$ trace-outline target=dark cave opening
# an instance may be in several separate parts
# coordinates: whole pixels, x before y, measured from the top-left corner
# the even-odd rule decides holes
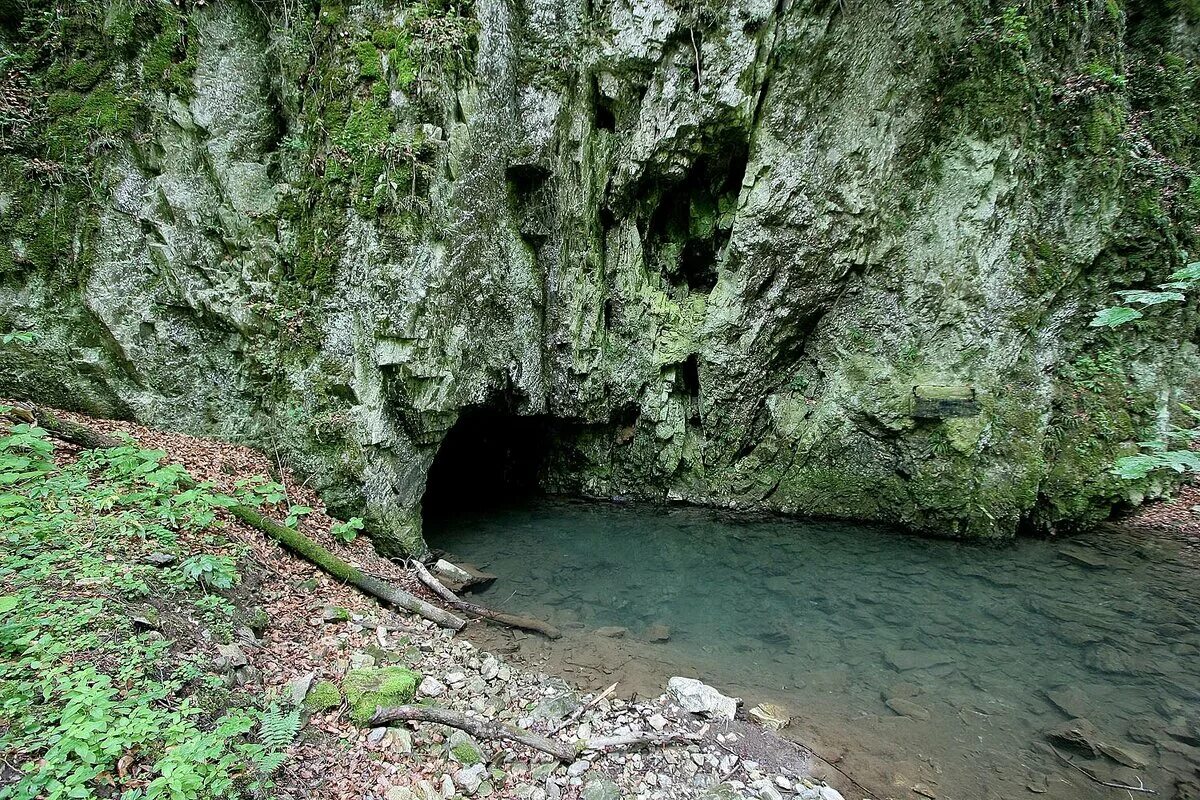
[[[489,406],[463,408],[458,420],[443,440],[427,476],[421,511],[426,520],[466,511],[484,510],[520,501],[540,493],[539,479],[553,440],[553,427],[549,418],[520,416]]]
[[[672,285],[685,288],[691,292],[710,293],[717,283],[719,261],[732,233],[732,219],[749,159],[748,142],[742,136],[733,136],[727,140],[714,144],[694,162],[684,178],[660,192],[645,229],[648,248],[655,253],[664,274]]]
[[[594,100],[594,125],[596,129],[614,132],[617,124],[614,101],[604,95],[600,89],[598,81],[593,77],[592,84],[592,92]]]

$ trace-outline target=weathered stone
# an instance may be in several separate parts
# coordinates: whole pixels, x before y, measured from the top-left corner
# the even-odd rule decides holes
[[[293,705],[299,705],[303,703],[315,679],[315,673],[311,672],[297,677],[288,682],[287,687],[288,696]]]
[[[322,611],[321,617],[324,622],[331,623],[346,622],[350,620],[351,616],[349,610],[341,607],[327,606]]]
[[[248,658],[242,648],[236,644],[219,644],[217,647],[218,655],[215,661],[219,669],[230,670],[238,668],[247,665],[249,662]]]
[[[177,562],[177,557],[171,554],[162,552],[153,552],[143,557],[144,562],[156,567],[163,568],[173,565]]]
[[[577,709],[581,704],[577,693],[573,691],[565,691],[542,700],[532,711],[532,716],[537,719],[549,720],[553,721],[563,719]]]
[[[319,712],[328,711],[341,705],[342,699],[340,689],[331,681],[323,680],[316,683],[309,688],[303,701],[304,707],[310,711]]]
[[[734,719],[740,700],[725,696],[715,689],[697,680],[683,677],[672,677],[668,682],[668,693],[674,701],[687,711],[724,719]]]
[[[475,794],[487,776],[487,770],[486,765],[479,763],[470,766],[466,766],[456,771],[453,776],[454,784],[461,788],[468,795]]]
[[[608,778],[597,778],[588,781],[585,783],[581,794],[582,800],[621,800],[621,794],[620,790],[616,784]]]
[[[780,730],[788,726],[790,722],[790,716],[784,707],[771,703],[762,703],[749,710],[748,716],[762,726],[771,730]]]
[[[913,416],[920,418],[943,418],[973,416],[979,413],[979,406],[975,389],[969,386],[920,385],[913,388]]]
[[[485,759],[482,750],[470,735],[460,730],[453,730],[446,744],[447,754],[454,761],[467,766],[483,763]]]

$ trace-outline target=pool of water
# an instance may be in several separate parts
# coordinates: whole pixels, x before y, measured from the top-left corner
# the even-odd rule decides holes
[[[1195,559],[1183,542],[1113,529],[1067,540],[1024,540],[1008,547],[987,547],[916,538],[884,529],[823,522],[735,517],[703,509],[597,505],[544,499],[519,507],[430,521],[425,531],[431,544],[500,576],[477,600],[505,610],[542,616],[568,631],[558,643],[531,637],[523,641],[524,654],[599,687],[619,679],[623,691],[656,695],[671,674],[694,675],[753,704],[765,700],[784,705],[795,717],[785,734],[804,741],[882,797],[944,800],[1127,797],[1130,793],[1101,786],[1061,759],[1067,757],[1102,780],[1149,787],[1160,797],[1200,798],[1187,785],[1200,783],[1200,597]],[[1059,744],[1057,755],[1047,745],[1046,731],[1081,716],[1091,723],[1090,740],[1109,752],[1092,757]],[[670,628],[668,641],[649,641],[656,625]],[[615,625],[628,631],[618,639],[595,632]]]

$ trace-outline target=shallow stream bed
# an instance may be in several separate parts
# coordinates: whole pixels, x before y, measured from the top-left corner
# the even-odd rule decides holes
[[[543,499],[526,505],[429,521],[426,532],[431,545],[501,576],[477,600],[501,609],[544,617],[566,630],[562,641],[494,633],[494,644],[597,689],[619,680],[622,693],[658,694],[671,674],[698,677],[752,704],[766,700],[787,707],[795,722],[782,733],[807,743],[881,797],[953,800],[1128,797],[1129,792],[1102,787],[1062,760],[1068,758],[1105,781],[1152,787],[1162,798],[1200,798],[1200,739],[1200,592],[1194,555],[1176,540],[1112,529],[1067,540],[1024,540],[1008,547],[986,547],[916,538],[885,529],[773,518],[749,519],[701,509],[600,505]],[[1055,755],[1045,732],[1080,716],[1092,724],[1083,747],[1100,749],[1093,758],[1060,742]]]

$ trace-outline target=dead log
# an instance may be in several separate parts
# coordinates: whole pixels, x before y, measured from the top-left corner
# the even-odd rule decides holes
[[[467,623],[461,617],[429,603],[393,584],[362,572],[298,531],[270,520],[253,507],[236,503],[227,509],[232,516],[264,533],[290,551],[313,564],[332,576],[384,602],[410,611],[441,626],[458,631]],[[8,416],[23,423],[36,424],[60,439],[87,449],[105,449],[123,445],[121,440],[95,432],[83,425],[59,418],[49,411],[31,404],[23,404],[12,409]],[[195,488],[196,482],[184,473],[178,484],[185,489]]]
[[[657,733],[595,738],[570,744],[556,741],[535,733],[500,722],[472,716],[456,711],[419,705],[408,705],[396,707],[379,708],[367,724],[371,727],[383,726],[399,721],[410,721],[440,724],[462,730],[478,739],[514,741],[550,755],[565,763],[574,761],[582,751],[602,751],[616,748],[649,745],[658,746],[677,743],[695,743],[704,737],[708,726],[695,733]]]
[[[457,609],[473,616],[494,621],[508,626],[539,633],[551,639],[561,638],[562,634],[555,626],[535,618],[501,612],[461,599],[446,587],[417,558],[410,561],[421,582],[448,604]]]

